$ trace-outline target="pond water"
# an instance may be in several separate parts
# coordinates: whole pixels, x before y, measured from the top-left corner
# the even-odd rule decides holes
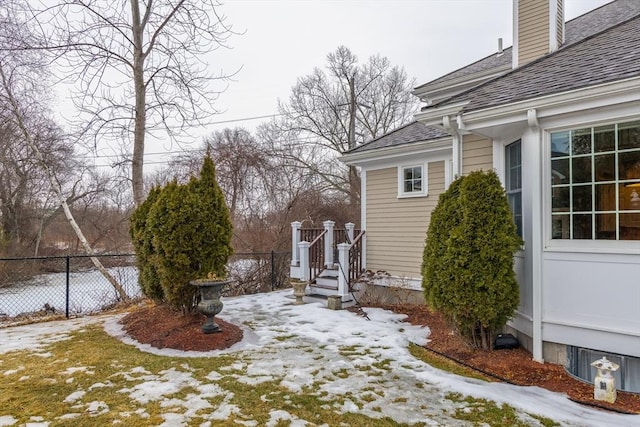
[[[20,314],[40,312],[44,311],[46,307],[57,312],[64,313],[66,309],[66,272],[38,275],[27,281],[16,283],[9,287],[0,288],[0,316],[14,317]],[[117,301],[117,294],[112,286],[98,270],[88,270],[87,271],[70,273],[69,278],[69,314],[85,314],[99,311],[104,307]],[[108,268],[109,272],[121,283],[130,297],[135,297],[141,294],[137,279],[138,273],[134,266]]]

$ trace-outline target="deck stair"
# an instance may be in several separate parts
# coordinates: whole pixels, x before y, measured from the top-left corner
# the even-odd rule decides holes
[[[290,276],[308,283],[307,292],[308,297],[317,297],[325,300],[329,297],[340,296],[343,307],[355,304],[355,300],[351,292],[351,288],[364,268],[363,255],[364,230],[355,230],[355,225],[351,223],[347,224],[344,230],[335,230],[333,221],[324,221],[324,229],[301,229],[301,222],[292,222],[292,259]]]

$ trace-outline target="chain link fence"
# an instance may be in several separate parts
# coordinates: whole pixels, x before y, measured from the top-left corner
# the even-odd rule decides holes
[[[93,265],[89,256],[85,255],[21,258],[0,258],[0,324],[60,317],[70,317],[96,313],[111,308],[119,302],[118,295],[112,286]],[[288,252],[265,252],[263,253],[236,253],[229,261],[228,267],[230,283],[225,292],[225,297],[264,292],[288,287],[290,256]],[[138,276],[134,254],[117,254],[113,255],[95,255],[124,288],[128,296],[134,299],[142,297],[138,282]]]

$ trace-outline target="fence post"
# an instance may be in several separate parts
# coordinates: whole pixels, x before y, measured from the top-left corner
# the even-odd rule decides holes
[[[349,255],[350,243],[339,243],[338,248],[339,253],[338,256],[339,269],[338,280],[338,294],[342,296],[344,301],[346,294],[348,296],[350,267],[349,262]]]
[[[309,248],[311,244],[310,242],[303,241],[298,243],[299,250],[300,254],[300,275],[299,279],[303,281],[310,281],[310,273],[309,271],[310,267],[309,252]]]
[[[296,221],[291,223],[292,231],[292,249],[291,266],[297,266],[299,262],[299,249],[298,244],[300,241],[300,230],[303,223]]]
[[[334,254],[333,250],[334,238],[334,231],[335,221],[328,220],[323,222],[323,225],[326,231],[324,238],[324,252],[325,264],[326,268],[332,268],[334,263]]]
[[[275,254],[273,250],[272,250],[270,254],[271,256],[271,291],[275,290],[276,286],[276,279],[275,260]]]
[[[69,318],[70,292],[70,257],[68,254],[66,257],[66,288],[65,309],[65,315],[67,319]]]
[[[345,227],[348,240],[349,244],[353,243],[354,238],[354,234],[355,224],[350,222],[346,224],[345,223]]]

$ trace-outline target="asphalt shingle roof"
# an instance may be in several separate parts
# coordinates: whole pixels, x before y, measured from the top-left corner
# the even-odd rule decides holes
[[[378,138],[377,138],[348,151],[349,154],[362,152],[381,148],[392,147],[414,142],[431,140],[450,136],[449,134],[437,128],[427,126],[419,122],[414,121],[398,128]]]
[[[462,101],[469,101],[463,110],[467,112],[490,107],[614,81],[636,76],[640,76],[640,15],[628,21],[541,58],[513,71],[470,90],[437,104],[436,108],[445,105]]]
[[[617,0],[602,6],[565,23],[565,47],[605,30],[626,20],[640,13],[640,0]],[[417,87],[416,90],[429,85],[441,83],[458,78],[511,64],[512,58],[512,47],[507,47],[504,51],[503,55],[499,56],[492,54],[473,63]]]
[[[469,101],[462,111],[470,111],[603,83],[640,75],[640,0],[616,0],[565,23],[565,43],[561,49],[524,66],[434,105],[422,109],[426,110],[462,101]],[[418,122],[413,122],[351,150],[349,154],[451,136],[440,129],[426,126]],[[457,78],[509,64],[512,56],[512,48],[507,48],[501,56],[492,55],[416,88]]]

